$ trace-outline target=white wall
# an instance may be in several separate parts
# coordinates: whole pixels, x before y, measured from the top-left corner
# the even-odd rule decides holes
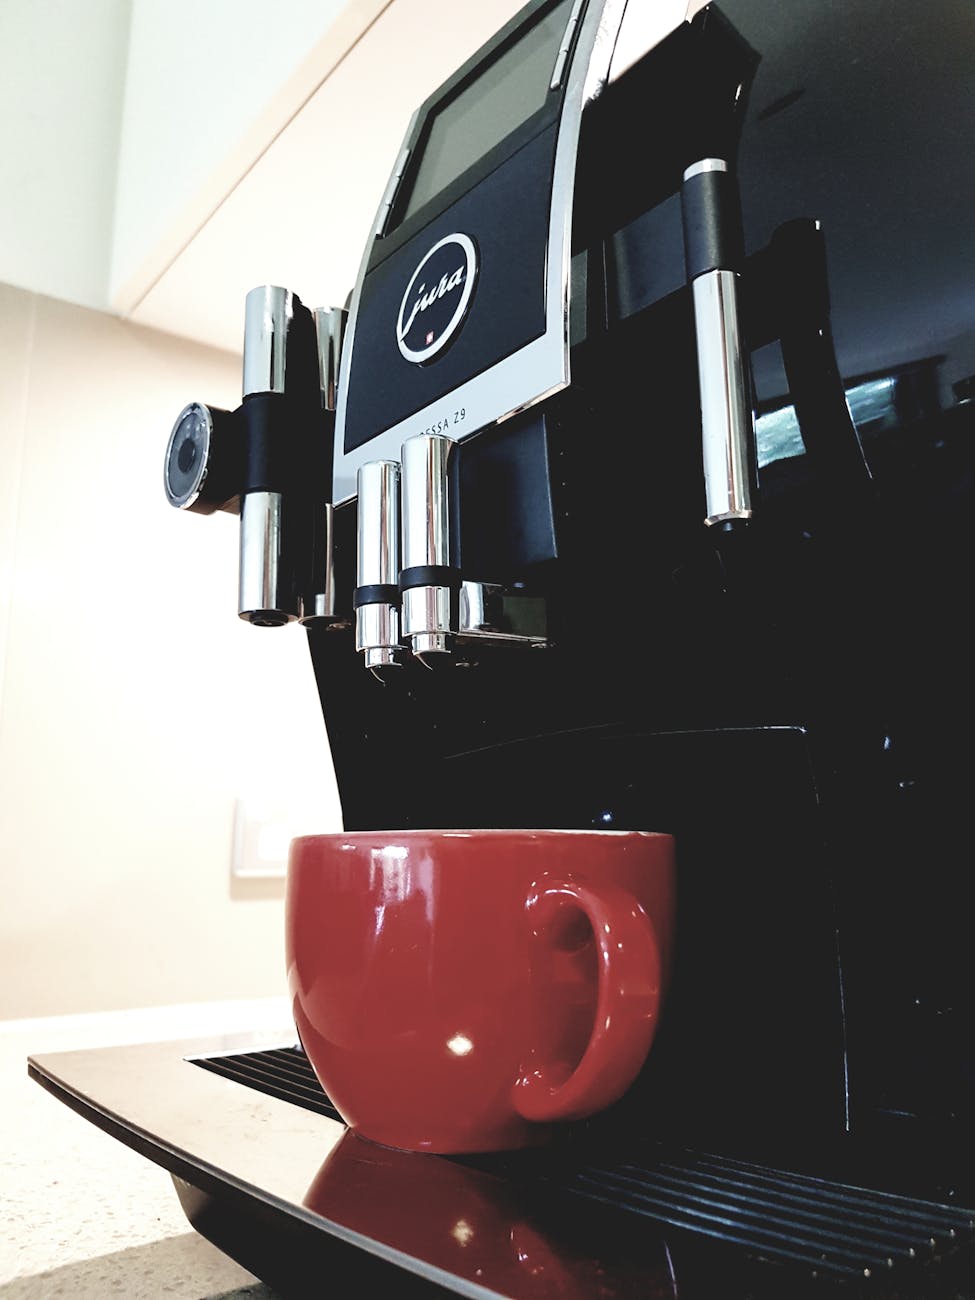
[[[0,0],[0,279],[5,282],[93,306],[105,306],[112,233],[115,181],[128,40],[130,0]]]
[[[170,509],[162,491],[162,458],[173,417],[194,396],[229,408],[239,403],[240,358],[0,284],[0,1019],[285,993],[281,882],[230,882],[234,800],[253,791],[285,797],[296,832],[339,829],[340,811],[304,634],[296,625],[280,630],[252,629],[236,616],[237,519],[230,515],[198,516]]]

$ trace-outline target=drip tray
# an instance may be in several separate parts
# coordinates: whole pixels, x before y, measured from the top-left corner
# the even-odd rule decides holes
[[[904,1299],[975,1297],[975,1211],[660,1142],[633,1143],[622,1159],[587,1146],[498,1156],[449,1158],[390,1151],[347,1131],[299,1047],[285,1038],[261,1042],[250,1037],[239,1042],[145,1045],[31,1059],[28,1070],[39,1083],[87,1118],[169,1170],[191,1224],[285,1296],[319,1294],[330,1286],[380,1286],[396,1296],[460,1294],[482,1297],[680,1297],[686,1300],[768,1300],[826,1293]]]
[[[667,1227],[685,1230],[738,1246],[759,1259],[803,1265],[814,1275],[867,1279],[895,1268],[941,1257],[975,1233],[975,1212],[782,1171],[719,1156],[655,1143],[641,1145],[639,1163],[584,1164],[553,1170],[551,1156],[465,1158],[459,1162],[468,1168],[504,1173],[518,1183],[543,1185]],[[250,1087],[340,1120],[300,1046],[194,1060],[194,1064]]]

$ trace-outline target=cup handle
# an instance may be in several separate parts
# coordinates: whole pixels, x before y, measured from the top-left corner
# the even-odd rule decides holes
[[[621,886],[608,882],[596,884],[576,880],[546,878],[525,901],[535,939],[543,943],[568,910],[582,911],[590,924],[598,950],[598,981],[597,1004],[591,1037],[575,1070],[562,1083],[552,1080],[552,1065],[531,1055],[511,1095],[514,1108],[527,1120],[543,1122],[581,1119],[607,1107],[620,1098],[639,1073],[649,1051],[658,1021],[662,976],[660,950],[651,920],[635,897]]]

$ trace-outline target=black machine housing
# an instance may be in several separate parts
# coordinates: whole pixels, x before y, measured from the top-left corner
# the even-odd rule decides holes
[[[969,578],[975,331],[962,306],[971,278],[971,117],[972,22],[961,3],[784,6],[765,0],[724,0],[682,26],[588,107],[579,153],[573,235],[572,382],[562,393],[457,445],[458,566],[464,577],[537,593],[547,604],[550,646],[539,650],[473,641],[435,674],[412,662],[380,685],[361,669],[344,630],[311,628],[310,642],[348,827],[463,826],[636,827],[677,835],[680,909],[674,991],[645,1075],[607,1123],[761,1148],[871,1134],[883,1149],[935,1130],[949,1153],[975,1117],[974,981],[960,881],[966,870],[972,680],[963,622]],[[737,532],[705,527],[697,359],[681,221],[680,176],[694,158],[733,149],[745,241],[740,284],[756,417],[757,482],[753,517]],[[337,567],[350,591],[356,504],[336,506]]]
[[[646,1071],[615,1109],[582,1125],[586,1137],[613,1143],[662,1134],[760,1159],[832,1151],[840,1163],[937,1199],[962,1193],[975,1113],[975,976],[963,885],[971,864],[971,555],[975,350],[972,243],[975,28],[968,0],[860,0],[847,4],[722,0],[702,8],[586,103],[573,175],[569,322],[554,322],[544,280],[558,251],[546,244],[559,87],[466,168],[411,204],[437,115],[522,31],[553,14],[582,30],[586,7],[536,0],[418,113],[365,256],[342,356],[332,498],[335,616],[306,628],[347,827],[605,827],[671,831],[678,844],[679,915],[672,991]],[[436,671],[410,657],[378,681],[354,651],[357,508],[346,456],[389,455],[387,432],[455,436],[449,475],[451,570],[517,609],[543,609],[543,642],[457,633]],[[749,467],[750,510],[707,524],[693,278],[719,266],[736,275],[754,434]],[[438,239],[474,228],[477,284],[448,344],[420,364],[396,351],[396,318],[413,271]],[[458,391],[553,328],[567,331],[567,372],[481,426],[457,431]],[[683,177],[692,163],[722,158],[730,181],[694,196]]]

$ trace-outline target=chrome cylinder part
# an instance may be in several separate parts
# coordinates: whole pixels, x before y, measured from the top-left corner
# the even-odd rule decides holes
[[[320,503],[315,507],[312,525],[312,553],[310,571],[310,590],[302,593],[300,620],[302,624],[336,622],[336,612],[333,537],[333,507],[330,502],[331,492],[331,464],[329,459],[325,480],[319,485]],[[342,346],[348,314],[343,308],[318,308],[313,313],[317,347],[322,409],[329,431],[334,427],[334,413],[337,402],[338,377]]]
[[[752,417],[745,378],[746,369],[738,306],[738,278],[732,270],[711,270],[697,277],[692,285],[697,343],[702,425],[702,437],[707,516],[705,522],[710,525],[733,519],[749,519],[752,514],[750,459],[753,434]]]
[[[366,666],[373,669],[397,665],[400,645],[400,624],[398,600],[400,502],[400,466],[396,461],[380,460],[366,463],[359,468],[357,478],[358,508],[356,611],[356,650],[363,653]]]
[[[285,519],[282,492],[257,489],[245,492],[241,504],[239,568],[239,616],[258,626],[280,626],[296,618],[300,611],[300,600],[288,562],[284,542]],[[267,394],[284,395],[289,336],[294,320],[294,297],[290,290],[265,284],[251,290],[246,296],[243,359],[243,398]]]
[[[409,635],[413,654],[422,659],[423,655],[446,653],[449,649],[451,590],[446,586],[429,586],[425,585],[406,589],[402,594],[403,624],[404,635]]]
[[[282,495],[277,492],[258,491],[245,494],[241,504],[239,585],[239,616],[258,626],[281,626],[296,617],[296,603],[294,594],[290,589],[290,576],[282,566]]]
[[[258,393],[285,393],[288,336],[294,319],[294,305],[292,291],[277,286],[266,285],[253,288],[246,296],[243,360],[243,397]]]
[[[441,570],[445,579],[451,565],[448,487],[448,465],[454,443],[450,439],[435,435],[419,435],[407,440],[402,446],[402,535],[403,633],[417,656],[446,653],[451,632],[451,589],[448,581],[436,582],[436,575],[422,574],[423,569]]]
[[[419,566],[448,566],[450,562],[447,473],[449,458],[454,445],[451,439],[435,435],[419,435],[407,440],[402,446],[403,536],[402,568],[407,569]]]
[[[357,587],[396,585],[399,572],[399,507],[400,465],[395,461],[381,460],[368,463],[360,467],[357,478],[358,506]]]
[[[486,589],[484,584],[471,581],[464,581],[461,586],[459,598],[459,631],[480,631],[488,626],[488,618],[486,604]]]
[[[398,666],[399,632],[399,612],[396,606],[390,604],[370,603],[359,607],[356,611],[356,650],[363,654],[363,661],[366,667],[372,669]]]
[[[337,407],[338,380],[343,340],[349,312],[341,308],[318,308],[313,312],[316,331],[323,410],[335,411]]]

